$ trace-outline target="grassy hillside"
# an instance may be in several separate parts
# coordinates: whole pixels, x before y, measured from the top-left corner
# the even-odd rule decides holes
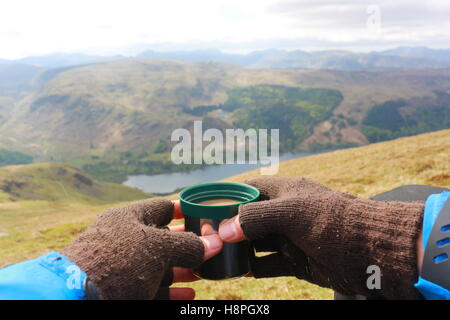
[[[149,195],[136,189],[110,183],[101,182],[72,166],[61,163],[39,163],[41,164],[21,165],[0,167],[0,203],[3,202],[30,200],[39,200],[52,202],[61,201],[75,202],[87,204],[98,204],[140,199],[148,197]]]
[[[178,62],[134,60],[125,60],[115,62],[73,68],[57,74],[42,89],[21,102],[8,122],[3,128],[4,132],[20,139],[22,145],[32,144],[31,151],[47,159],[52,157],[56,160],[74,159],[82,155],[95,157],[110,152],[119,152],[132,151],[136,153],[151,152],[161,138],[167,139],[174,128],[181,127],[196,117],[180,113],[181,108],[191,108],[197,105],[215,104],[225,99],[224,92],[230,77],[229,73],[234,67],[228,65],[210,64],[193,64]],[[38,148],[32,143],[38,143]]]
[[[334,189],[356,194],[362,197],[369,197],[400,186],[411,184],[418,184],[450,187],[450,129],[436,132],[384,142],[356,148],[336,151],[284,162],[280,166],[277,176],[301,176],[316,180]],[[258,171],[253,171],[229,179],[229,181],[241,181],[259,175]]]
[[[14,111],[15,104],[34,90],[37,89],[36,79],[43,69],[37,67],[18,63],[16,64],[9,64],[0,62],[0,126],[8,120]],[[6,139],[0,136],[0,148],[3,147],[3,143]]]
[[[281,164],[279,176],[304,176],[321,182],[337,190],[351,192],[363,197],[369,197],[402,185],[411,184],[423,184],[450,187],[450,130],[437,132],[380,143],[358,148],[344,150],[293,160]],[[112,205],[91,205],[67,202],[30,201],[0,202],[0,234],[5,235],[0,237],[0,266],[37,256],[51,249],[59,249],[67,244],[88,225],[92,222],[95,216]],[[287,278],[256,280],[248,278],[217,282],[201,281],[193,284],[198,293],[197,297],[204,299],[332,299],[332,292],[293,278]],[[259,175],[258,170],[227,179],[231,181],[241,181]]]

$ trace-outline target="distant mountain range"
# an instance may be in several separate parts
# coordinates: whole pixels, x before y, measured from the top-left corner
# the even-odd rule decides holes
[[[71,66],[105,62],[110,61],[124,59],[127,57],[123,56],[106,56],[108,57],[97,56],[75,53],[68,54],[60,53],[52,54],[40,56],[35,56],[27,57],[15,60],[0,59],[0,64],[20,64],[31,65],[36,67],[45,68],[55,68]]]
[[[326,51],[308,52],[300,50],[293,51],[277,50],[273,49],[261,51],[256,51],[246,54],[228,54],[217,50],[166,52],[146,51],[137,56],[139,58],[151,58],[179,60],[193,62],[203,62],[210,61],[230,63],[249,68],[275,68],[288,69],[292,68],[311,69],[354,70],[371,70],[375,69],[380,70],[410,69],[431,68],[441,68],[450,67],[450,50],[438,50],[419,48],[399,48],[388,51],[364,53],[356,53],[349,51]]]
[[[110,56],[99,56],[76,53],[66,54],[52,54],[41,56],[33,56],[15,60],[0,59],[0,110],[2,106],[2,100],[4,96],[15,97],[22,93],[27,92],[48,81],[60,73],[79,66],[109,62],[121,60],[148,59],[174,60],[188,62],[216,62],[233,64],[241,67],[253,69],[294,69],[359,71],[382,70],[392,71],[396,70],[429,69],[450,68],[450,49],[432,49],[424,47],[401,47],[380,52],[358,53],[347,51],[323,51],[309,52],[300,50],[290,51],[273,49],[258,51],[242,54],[225,53],[217,49],[186,51],[172,51],[168,52],[152,51],[146,51],[133,57],[120,55]]]
[[[272,49],[252,52],[244,54],[225,53],[217,49],[186,51],[176,51],[164,52],[148,50],[134,57],[128,57],[120,55],[112,56],[98,56],[74,53],[70,54],[53,54],[41,56],[28,57],[16,60],[0,60],[0,64],[23,64],[43,68],[56,68],[105,62],[133,58],[160,59],[177,60],[191,62],[207,62],[211,61],[235,64],[242,67],[251,68],[276,68],[287,69],[291,68],[310,69],[357,70],[388,70],[434,68],[445,68],[450,67],[450,49],[432,49],[424,47],[402,47],[379,52],[359,53],[348,51],[320,51],[310,52],[299,50],[291,51]]]
[[[432,49],[425,47],[400,47],[397,48],[380,52],[380,54],[393,56],[412,57],[428,59],[433,60],[440,62],[445,62],[450,63],[450,49]]]

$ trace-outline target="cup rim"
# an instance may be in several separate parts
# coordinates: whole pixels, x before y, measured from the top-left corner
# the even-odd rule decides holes
[[[178,196],[180,200],[190,205],[207,208],[210,207],[226,207],[237,206],[248,203],[253,202],[258,199],[260,195],[260,191],[256,188],[250,185],[244,183],[228,182],[212,182],[208,183],[196,184],[185,188],[178,193]],[[252,189],[252,190],[256,192],[254,196],[249,200],[244,201],[236,203],[223,205],[205,205],[189,201],[183,198],[183,194],[193,189],[204,186],[213,185],[221,185],[219,184],[226,185],[230,185],[241,186]]]

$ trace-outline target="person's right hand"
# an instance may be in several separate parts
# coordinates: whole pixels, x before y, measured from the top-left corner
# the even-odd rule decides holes
[[[332,288],[342,294],[350,295],[359,294],[388,298],[420,298],[412,285],[417,279],[416,256],[416,240],[420,232],[420,226],[424,207],[422,203],[382,202],[360,199],[352,195],[334,191],[313,181],[301,178],[262,177],[245,182],[261,190],[261,201],[240,206],[239,215],[222,224],[218,233],[225,242],[237,242],[245,239],[252,240],[257,251],[270,251],[274,254],[256,258],[251,261],[252,272],[255,277],[294,276],[322,286]],[[367,268],[372,265],[378,266],[382,273],[380,290],[370,290],[367,286]]]

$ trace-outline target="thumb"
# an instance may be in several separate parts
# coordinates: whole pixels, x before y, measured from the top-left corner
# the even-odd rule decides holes
[[[170,223],[174,215],[174,203],[166,198],[158,197],[154,198],[138,201],[124,208],[124,209],[132,214],[142,223],[146,225],[151,225],[159,227],[162,227]]]
[[[222,249],[223,243],[217,234],[212,234],[207,236],[199,237],[191,232],[173,232],[166,230],[163,231],[166,233],[167,251],[169,263],[170,267],[194,268],[198,267],[203,261],[208,259],[220,252]]]
[[[219,226],[219,235],[221,239],[225,242],[231,243],[238,242],[245,240],[246,240],[246,238],[243,231],[239,220],[239,216],[236,216],[224,222]]]
[[[260,191],[260,199],[265,200],[273,199],[279,196],[279,189],[284,185],[287,178],[280,177],[266,176],[261,176],[256,178],[250,179],[245,181],[245,183],[250,185],[256,188]]]
[[[239,207],[239,215],[222,224],[219,229],[219,236],[226,242],[238,242],[246,239],[249,240],[256,240],[271,234],[283,234],[284,230],[284,227],[290,223],[290,218],[289,213],[293,204],[288,198],[278,198],[273,200],[250,203]]]

